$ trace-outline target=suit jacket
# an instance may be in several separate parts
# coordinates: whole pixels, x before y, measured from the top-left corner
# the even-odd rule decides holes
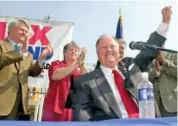
[[[158,106],[160,105],[160,101],[159,99],[161,96],[161,100],[165,110],[168,112],[177,112],[177,76],[177,54],[175,53],[164,52],[163,55],[165,59],[165,61],[163,65],[161,67],[160,72],[157,72],[155,68],[155,61],[153,61],[151,65],[150,65],[148,69],[149,73],[150,81],[153,83],[154,87],[155,96]],[[158,93],[159,92],[161,93]]]
[[[116,101],[109,85],[103,73],[99,67],[92,72],[85,74],[81,76],[75,81],[74,86],[75,88],[73,98],[73,114],[74,120],[81,120],[85,121],[90,120],[100,120],[107,119],[122,118],[121,115],[120,111],[117,105]],[[141,72],[145,70],[147,67],[152,61],[157,53],[157,51],[143,50],[134,58],[135,59],[127,57],[121,60],[118,66],[118,67],[125,77],[124,84],[125,89],[126,89],[131,96],[137,101],[137,86],[141,79]],[[150,36],[150,37],[147,42],[149,44],[154,44],[158,46],[162,46],[164,43],[166,39],[160,35],[155,32]],[[160,115],[158,107],[156,105],[156,115],[158,116]]]
[[[22,99],[23,109],[26,114],[28,107],[28,77],[29,75],[34,77],[39,75],[40,74],[42,70],[39,65],[39,62],[33,63],[33,59],[31,54],[29,52],[28,55],[29,56],[25,57],[21,56],[19,52],[16,51],[15,52],[11,43],[7,41],[0,41],[0,116],[4,116],[8,115],[11,111],[14,105],[19,88],[21,85],[22,95]]]

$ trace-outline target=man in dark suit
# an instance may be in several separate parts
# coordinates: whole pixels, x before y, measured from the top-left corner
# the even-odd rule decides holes
[[[152,61],[156,55],[158,51],[153,51],[147,50],[141,51],[134,59],[132,58],[126,57],[120,61],[119,46],[118,42],[115,41],[114,37],[107,35],[102,35],[97,41],[96,46],[97,54],[100,64],[100,66],[92,72],[86,74],[81,76],[76,80],[74,84],[75,88],[73,99],[73,116],[75,121],[88,121],[88,120],[92,121],[109,119],[122,118],[138,118],[138,105],[137,86],[141,78],[141,72],[145,70]],[[165,7],[162,11],[163,21],[155,32],[151,34],[147,42],[149,44],[156,45],[160,47],[164,44],[166,40],[165,36],[167,31],[170,20],[171,14],[171,7]],[[155,103],[155,108],[156,116],[160,116],[158,108]]]

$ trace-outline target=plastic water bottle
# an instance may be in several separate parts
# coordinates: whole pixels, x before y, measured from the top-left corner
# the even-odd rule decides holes
[[[155,118],[155,109],[154,100],[153,85],[149,80],[148,75],[149,74],[145,72],[143,73],[142,74],[142,79],[138,86],[138,91],[139,107],[139,118]]]

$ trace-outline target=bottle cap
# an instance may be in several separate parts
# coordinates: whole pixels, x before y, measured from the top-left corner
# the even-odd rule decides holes
[[[149,78],[148,77],[148,73],[147,72],[143,72],[142,74],[142,78],[148,80]]]

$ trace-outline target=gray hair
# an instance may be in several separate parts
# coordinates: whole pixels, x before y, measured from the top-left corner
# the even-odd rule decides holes
[[[65,45],[63,49],[63,54],[65,54],[69,47],[70,46],[76,47],[79,51],[80,47],[73,41],[71,41],[71,42]],[[64,58],[65,60],[65,57]]]
[[[122,39],[118,39],[116,40],[120,43],[118,44],[124,44],[126,47],[126,41]]]
[[[25,26],[29,29],[30,28],[28,23],[26,23],[28,22],[22,19],[18,19],[20,20],[13,21],[9,23],[8,28],[8,32],[9,34],[9,30],[16,26],[17,26],[18,23],[23,23],[21,24],[27,25]]]

